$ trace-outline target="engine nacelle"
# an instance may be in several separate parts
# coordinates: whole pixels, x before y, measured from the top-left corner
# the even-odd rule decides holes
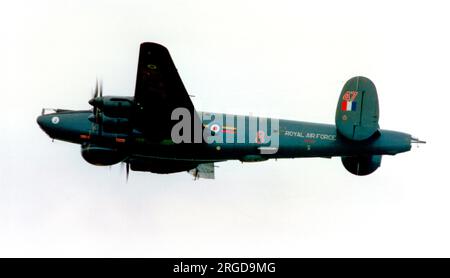
[[[104,115],[111,117],[124,117],[126,118],[130,116],[134,103],[134,98],[130,97],[124,97],[106,96],[104,97],[96,97],[88,102],[95,107],[96,107],[102,111]]]
[[[99,166],[109,166],[121,162],[127,157],[118,151],[114,149],[105,147],[98,146],[93,144],[83,144],[81,147],[81,155],[88,163]]]
[[[380,155],[374,155],[370,156],[347,157],[342,157],[342,162],[345,168],[351,173],[355,175],[361,176],[368,175],[374,172],[381,164],[381,160],[382,156]]]

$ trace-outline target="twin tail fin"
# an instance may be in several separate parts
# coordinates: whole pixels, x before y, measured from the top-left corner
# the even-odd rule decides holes
[[[376,87],[370,79],[360,76],[352,78],[346,82],[339,97],[336,112],[336,116],[335,121],[338,132],[346,138],[351,140],[360,141],[365,140],[369,138],[378,131],[379,127],[378,121],[379,119],[379,105]]]

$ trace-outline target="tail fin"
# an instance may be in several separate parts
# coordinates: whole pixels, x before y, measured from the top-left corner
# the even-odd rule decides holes
[[[350,79],[345,84],[340,95],[336,111],[336,128],[340,134],[349,139],[359,141],[367,139],[373,135],[379,128],[378,119],[379,121],[379,109],[378,98],[376,88],[372,81],[366,77],[358,76]]]
[[[364,156],[346,157],[342,157],[341,159],[344,166],[349,172],[355,175],[362,176],[368,175],[372,173],[380,167],[381,163],[382,155],[372,155],[370,156]]]

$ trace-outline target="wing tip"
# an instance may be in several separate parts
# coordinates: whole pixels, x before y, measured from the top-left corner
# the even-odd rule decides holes
[[[158,43],[152,42],[142,42],[140,45],[141,48],[158,48],[167,50],[168,49],[164,46]]]

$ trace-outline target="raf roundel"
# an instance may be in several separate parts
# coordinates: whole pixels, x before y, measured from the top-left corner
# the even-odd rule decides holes
[[[55,116],[53,118],[52,116],[51,122],[54,124],[58,124],[60,120],[59,117]]]
[[[210,130],[213,132],[218,133],[220,130],[220,126],[218,124],[214,124],[210,126]]]

